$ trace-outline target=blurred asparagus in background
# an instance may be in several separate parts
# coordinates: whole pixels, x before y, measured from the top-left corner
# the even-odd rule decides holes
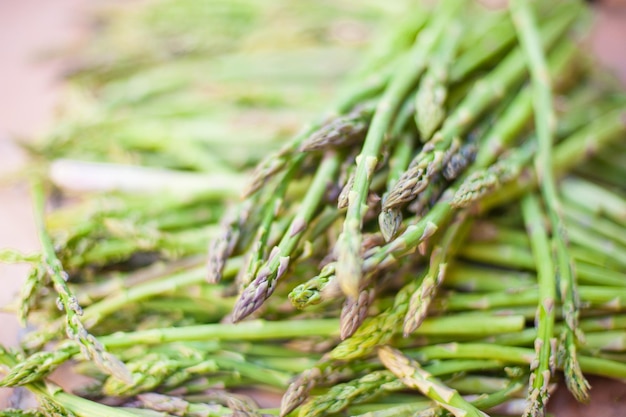
[[[0,350],[0,361],[7,367],[0,386],[24,386],[36,394],[43,414],[89,416],[364,415],[545,415],[550,393],[562,369],[568,389],[581,401],[587,398],[587,374],[626,379],[624,306],[626,302],[626,184],[621,180],[626,138],[626,96],[590,63],[576,42],[587,29],[590,11],[577,2],[513,2],[511,10],[489,10],[470,2],[349,2],[156,0],[102,8],[93,41],[70,62],[66,103],[56,128],[29,150],[41,168],[32,171],[41,223],[42,255],[0,250],[1,261],[30,263],[34,266],[14,311],[36,328],[25,336],[18,351]],[[71,395],[49,383],[48,375],[68,361],[92,380]],[[44,188],[52,210],[44,216]]]

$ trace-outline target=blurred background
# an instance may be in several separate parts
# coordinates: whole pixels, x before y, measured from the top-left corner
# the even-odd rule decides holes
[[[112,0],[0,0],[0,247],[12,247],[24,252],[37,251],[37,242],[31,214],[31,206],[26,186],[14,180],[27,159],[14,140],[27,141],[35,139],[52,126],[63,86],[62,75],[69,64],[58,57],[60,52],[67,52],[82,45],[91,29],[90,10]],[[593,31],[585,42],[598,59],[598,63],[609,68],[626,86],[626,0],[596,2],[597,8]],[[624,416],[621,399],[626,393],[625,387],[597,379],[594,384],[592,409],[578,407],[569,411],[570,398],[566,394],[555,397],[553,408],[561,410],[558,415],[575,417],[581,415]],[[0,293],[0,307],[10,303],[25,278],[29,266],[0,265],[0,282],[3,289]],[[11,314],[0,312],[0,343],[10,346],[17,344],[20,328]],[[8,390],[0,390],[0,410],[7,405]]]

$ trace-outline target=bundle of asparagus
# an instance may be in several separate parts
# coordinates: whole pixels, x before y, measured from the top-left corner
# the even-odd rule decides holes
[[[286,132],[283,116],[296,103],[304,108],[328,100],[319,87],[344,72],[328,46],[330,37],[307,38],[312,33],[331,34],[330,3],[314,6],[278,0],[266,9],[251,1],[212,0],[209,16],[204,2],[159,2],[131,11],[129,22],[148,21],[150,26],[120,25],[141,34],[108,65],[84,63],[73,75],[78,103],[84,106],[87,90],[99,99],[62,126],[33,153],[51,161],[51,179],[62,186],[58,157],[107,162],[96,167],[114,170],[123,162],[149,166],[133,171],[133,176],[151,175],[165,188],[177,180],[181,190],[142,195],[119,193],[94,196],[44,216],[45,190],[40,177],[33,185],[42,249],[40,256],[0,251],[1,260],[31,262],[34,266],[19,303],[20,317],[39,328],[24,338],[20,351],[0,350],[0,362],[8,368],[1,386],[27,386],[39,399],[40,411],[8,410],[5,415],[150,416],[300,415],[425,416],[545,415],[546,404],[560,376],[576,399],[586,401],[590,389],[584,373],[625,379],[626,194],[623,180],[626,150],[626,98],[598,78],[575,43],[590,14],[584,5],[568,2],[537,4],[513,0],[508,10],[488,11],[475,4],[446,0],[432,6],[402,3],[404,15],[370,54],[328,113],[258,164],[236,208],[224,179],[237,183],[241,171],[267,153]],[[291,84],[279,70],[256,82],[264,88],[200,94],[197,87],[224,85],[261,74],[269,55],[251,56],[248,70],[231,74],[246,58],[225,52],[249,47],[235,36],[251,31],[263,38],[276,27],[267,21],[296,19],[305,45],[323,49],[330,72],[296,66],[307,82]],[[69,359],[94,382],[73,395],[55,386],[46,377]],[[381,5],[332,3],[352,24],[373,25]],[[264,110],[268,130],[213,124],[239,113]],[[259,393],[282,395],[280,408],[258,408]],[[286,40],[271,53],[298,61]],[[207,82],[202,64],[223,68]],[[210,17],[219,36],[209,36],[204,19]],[[185,36],[169,36],[188,24]],[[236,149],[234,139],[253,146]],[[201,255],[209,244],[208,266]],[[148,186],[142,181],[132,191]]]

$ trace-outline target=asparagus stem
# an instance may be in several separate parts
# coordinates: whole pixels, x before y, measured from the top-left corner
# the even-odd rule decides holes
[[[486,64],[491,62],[494,58],[506,52],[515,42],[515,32],[512,23],[506,14],[498,13],[494,19],[492,24],[478,27],[476,28],[481,32],[479,40],[463,39],[464,42],[468,42],[467,47],[455,61],[451,71],[450,78],[452,82],[457,83],[463,81],[467,76]]]
[[[362,377],[334,386],[324,394],[314,398],[300,409],[299,414],[303,416],[311,417],[323,415],[327,413],[338,413],[353,405],[369,401],[385,393],[402,390],[405,386],[393,373],[387,370],[378,370],[370,373]],[[450,375],[459,372],[469,372],[473,370],[480,370],[501,368],[502,364],[497,361],[445,361],[426,366],[423,369],[435,376]]]
[[[59,297],[57,304],[59,308],[65,311],[65,320],[66,332],[69,338],[77,342],[84,356],[92,360],[106,372],[116,374],[121,380],[130,380],[130,375],[124,364],[106,350],[102,343],[92,335],[88,333],[81,319],[83,312],[74,295],[69,288],[67,282],[69,278],[56,255],[52,241],[46,231],[44,217],[45,207],[43,185],[37,181],[33,185],[33,198],[35,209],[35,219],[43,254],[42,260],[47,273]]]
[[[482,142],[472,169],[456,192],[453,203],[454,207],[466,207],[486,193],[490,193],[501,184],[505,184],[521,171],[508,161],[503,161],[490,166],[496,159],[510,144],[522,130],[531,117],[533,112],[532,88],[525,86],[506,109]],[[556,76],[564,71],[575,56],[576,48],[574,44],[566,42],[556,47],[550,58],[550,74]],[[512,152],[509,158],[521,165],[526,163],[530,156],[531,148],[525,148],[521,151]]]
[[[427,142],[444,120],[446,111],[444,107],[448,92],[447,87],[450,67],[456,52],[462,31],[459,21],[452,22],[446,36],[440,40],[440,46],[434,49],[431,57],[429,66],[420,83],[415,99],[415,118],[416,124],[421,135],[420,138],[423,142]]]
[[[268,249],[267,247],[272,225],[280,211],[290,180],[295,174],[295,167],[291,167],[284,175],[281,179],[280,183],[264,205],[261,222],[257,229],[255,239],[251,245],[251,249],[246,260],[246,266],[241,268],[238,277],[238,284],[243,288],[247,287],[254,278],[263,264],[263,260],[267,255]]]
[[[307,320],[305,327],[298,320],[276,322],[256,320],[240,323],[236,325],[228,324],[211,324],[173,328],[151,329],[127,333],[116,333],[101,338],[104,345],[113,348],[127,347],[137,343],[152,344],[167,343],[173,341],[188,341],[213,339],[226,340],[260,340],[303,337],[316,335],[331,336],[337,333],[338,325],[338,319],[321,319],[317,320]]]
[[[504,270],[491,267],[483,267],[461,262],[454,262],[449,269],[444,284],[445,287],[459,289],[465,292],[500,292],[527,288],[533,284],[530,274],[523,272]]]
[[[603,147],[615,141],[626,129],[625,108],[619,108],[604,115],[576,132],[562,142],[555,146],[553,164],[555,175],[562,175]],[[477,202],[475,206],[478,212],[482,212],[506,202],[510,201],[534,187],[538,182],[536,175],[531,169],[512,168],[517,169],[519,173],[512,178],[517,180],[510,182],[490,195]],[[561,190],[565,194],[569,180],[564,180],[561,186]],[[586,199],[586,204],[598,202],[597,198]],[[579,192],[577,197],[579,200],[581,195]],[[520,162],[513,162],[514,166]]]
[[[561,183],[561,191],[565,200],[570,201],[594,213],[603,214],[614,221],[622,227],[626,227],[626,198],[619,194],[602,188],[588,181],[578,178],[568,178]],[[605,118],[604,125],[597,124],[593,124],[595,128],[607,130],[609,135],[612,129],[616,129],[621,132],[626,124],[626,108],[622,107],[613,112],[609,113]],[[569,159],[571,154],[575,151],[574,146],[581,146],[583,143],[575,144],[572,143],[569,147],[564,147],[562,159]],[[586,140],[587,144],[584,148],[588,149],[593,145]],[[568,169],[574,165],[570,163],[564,169]],[[559,154],[555,154],[555,160],[559,158]],[[580,142],[584,141],[584,138],[580,137]]]
[[[430,181],[445,165],[445,155],[459,140],[459,136],[466,132],[476,120],[488,107],[502,98],[506,91],[520,82],[525,72],[522,51],[517,48],[504,58],[496,68],[476,85],[446,121],[441,129],[413,160],[409,168],[403,175],[389,195],[382,209],[403,205],[414,198],[427,187]],[[547,47],[551,46],[568,26],[572,16],[553,20],[545,27],[541,37]]]
[[[33,392],[40,399],[42,399],[58,410],[66,410],[65,413],[70,412],[80,417],[137,417],[135,413],[121,409],[111,407],[81,398],[64,392],[56,386],[50,383],[34,382],[26,384],[26,388]],[[0,364],[10,367],[14,367],[19,364],[14,355],[0,346]]]
[[[444,281],[449,261],[455,254],[456,250],[464,240],[464,236],[469,229],[469,223],[466,219],[465,213],[460,213],[457,218],[447,229],[439,245],[433,249],[428,270],[418,288],[411,296],[406,314],[404,320],[403,331],[405,338],[420,326],[427,315],[430,305],[436,294],[439,287]]]
[[[390,341],[393,336],[399,331],[397,324],[404,318],[408,309],[408,299],[411,293],[415,291],[415,286],[407,285],[402,291],[402,297],[396,297],[393,306],[377,316],[368,320],[359,328],[355,334],[338,345],[330,352],[330,357],[334,359],[347,360],[363,357],[373,351],[373,349]],[[523,327],[521,316],[510,316],[512,321],[506,320],[501,322],[497,317],[484,318],[484,323],[477,323],[475,317],[462,315],[428,319],[425,319],[419,328],[415,330],[416,334],[429,335],[453,333],[459,336],[464,335],[473,336],[486,332],[498,331],[517,326]]]
[[[501,242],[497,243],[481,243],[473,242],[471,246],[467,246],[460,250],[459,256],[465,259],[480,262],[485,262],[497,266],[518,269],[532,270],[536,268],[529,247],[522,247]],[[624,286],[626,275],[620,271],[610,259],[606,259],[601,253],[593,252],[588,249],[572,248],[573,255],[576,259],[575,265],[579,279],[582,283],[595,285]],[[593,255],[593,259],[586,259],[590,251]],[[587,263],[592,260],[594,264]]]
[[[585,210],[573,204],[564,204],[564,212],[568,221],[568,225],[576,224],[589,231],[593,225],[593,232],[603,236],[619,245],[626,246],[626,233],[623,233],[623,228],[618,227],[615,223],[609,220],[585,211]]]
[[[382,363],[392,372],[406,385],[411,388],[417,389],[446,409],[456,417],[486,417],[487,415],[468,402],[456,391],[446,386],[419,365],[417,361],[411,359],[397,350],[386,346],[378,348],[378,356]]]
[[[281,415],[285,415],[305,401],[307,394],[332,367],[331,359],[355,359],[366,355],[372,352],[374,348],[388,342],[399,329],[394,324],[400,322],[406,313],[407,305],[402,303],[402,299],[406,303],[411,292],[415,287],[410,285],[403,289],[404,297],[395,299],[396,305],[377,316],[372,318],[359,328],[355,334],[341,343],[329,353],[330,358],[323,358],[321,362],[310,371],[301,374],[295,382],[291,384],[281,403]],[[506,332],[520,330],[524,327],[524,320],[523,316],[493,317],[477,321],[475,317],[467,316],[427,318],[416,331],[417,334],[430,335],[436,335],[461,332],[465,335],[474,335],[495,332]]]
[[[349,193],[347,210],[342,232],[339,237],[336,244],[337,264],[336,276],[342,290],[347,296],[358,297],[362,272],[362,264],[360,251],[362,242],[361,231],[366,200],[373,174],[380,157],[380,151],[385,135],[390,127],[394,117],[404,99],[421,75],[428,62],[427,57],[455,10],[452,3],[444,2],[440,13],[433,24],[419,34],[414,46],[383,94],[378,104],[360,154],[357,158],[357,164],[353,183]]]
[[[201,283],[205,279],[203,267],[196,267],[190,269],[181,271],[157,280],[148,281],[120,291],[116,294],[103,299],[87,307],[83,310],[82,321],[86,328],[92,328],[106,318],[130,303],[142,301],[164,293],[172,292],[183,288],[187,288],[192,285]],[[41,343],[39,339],[44,338],[50,333],[50,328],[44,330],[43,334],[39,335],[37,333],[30,335],[27,341],[27,346],[36,346]],[[240,259],[234,258],[230,260],[224,273],[225,276],[232,276],[240,266]],[[51,325],[52,332],[56,332],[61,323]],[[227,301],[216,301],[220,304],[231,307],[231,303]],[[213,298],[221,290],[217,287],[213,292]]]
[[[531,243],[531,247],[537,268],[539,288],[539,300],[536,319],[537,335],[535,341],[536,358],[531,365],[530,391],[525,415],[535,417],[544,415],[544,409],[547,403],[549,395],[548,387],[550,383],[551,375],[554,371],[556,359],[556,342],[554,338],[554,332],[556,293],[556,283],[553,268],[549,240],[543,224],[542,212],[538,201],[531,193],[522,198],[522,211]]]
[[[417,224],[409,226],[404,232],[393,241],[371,253],[365,260],[363,267],[366,272],[375,269],[383,268],[394,263],[397,258],[412,252],[418,245],[432,235],[437,226],[446,224],[451,218],[456,198],[455,194],[465,179],[461,178],[446,190],[438,202]],[[606,115],[602,122],[596,122],[571,136],[556,148],[555,153],[554,167],[557,172],[563,172],[571,167],[571,164],[584,158],[589,154],[591,145],[584,145],[584,142],[593,142],[594,150],[616,139],[626,128],[618,111],[610,115]],[[526,149],[510,157],[516,162],[503,161],[501,165],[509,172],[510,182],[500,190],[477,204],[478,210],[483,211],[517,198],[522,191],[526,191],[536,184],[536,179],[527,171],[523,171],[522,167],[531,153]],[[512,135],[515,127],[520,125],[510,124]]]
[[[239,321],[256,311],[275,290],[278,279],[286,272],[293,253],[304,232],[313,218],[327,187],[338,168],[339,164],[338,155],[332,154],[324,159],[317,172],[309,189],[300,206],[300,210],[289,226],[288,230],[279,243],[272,251],[266,263],[262,266],[254,279],[243,291],[233,310],[233,321]]]
[[[539,299],[536,288],[531,288],[517,292],[505,293],[467,294],[457,294],[438,300],[437,307],[446,309],[450,311],[459,311],[476,309],[485,310],[499,308],[536,305]],[[617,287],[609,287],[579,286],[579,291],[582,302],[586,307],[592,307],[608,311],[618,311],[622,306],[626,304],[626,293],[623,288]]]
[[[421,362],[439,359],[486,359],[499,360],[510,364],[529,365],[535,360],[536,354],[534,349],[505,346],[500,346],[492,344],[470,343],[448,343],[450,344],[435,345],[407,351],[408,355]],[[622,363],[611,360],[580,355],[579,359],[583,372],[618,379],[623,379],[626,374],[626,366]]]
[[[541,192],[545,203],[552,230],[552,243],[555,247],[556,255],[555,271],[559,278],[558,283],[563,312],[567,325],[562,337],[564,341],[562,358],[565,362],[566,384],[576,398],[582,401],[587,399],[589,385],[582,374],[577,359],[576,347],[577,335],[576,331],[579,313],[576,292],[576,277],[572,268],[572,260],[568,247],[567,231],[563,220],[560,200],[558,196],[552,161],[552,149],[556,124],[556,117],[554,112],[551,82],[535,19],[527,1],[514,0],[511,4],[510,10],[529,69],[533,88],[533,103],[535,111],[535,126],[537,134],[538,150],[535,160],[535,167]],[[543,415],[541,404],[538,409],[531,406],[525,414],[532,416]],[[539,262],[538,252],[539,246],[534,247],[535,258]],[[534,388],[539,389],[541,381],[537,381]],[[539,272],[539,280],[541,285],[543,272]],[[542,342],[547,343],[545,337]],[[538,227],[540,223],[534,223]]]

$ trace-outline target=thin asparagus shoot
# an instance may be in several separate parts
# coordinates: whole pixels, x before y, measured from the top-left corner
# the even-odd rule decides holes
[[[34,180],[32,188],[36,224],[43,254],[42,261],[58,296],[57,306],[65,312],[66,332],[69,338],[77,342],[83,355],[93,361],[104,371],[115,375],[120,379],[126,381],[132,380],[129,372],[121,361],[107,351],[101,342],[88,332],[81,319],[83,312],[75,296],[67,284],[69,278],[55,252],[52,240],[46,230],[44,217],[45,207],[45,197],[43,186],[39,181]]]
[[[537,335],[535,341],[536,358],[531,365],[532,374],[530,380],[530,387],[527,407],[524,415],[528,417],[537,417],[542,416],[549,397],[548,386],[556,365],[556,341],[554,337],[556,290],[556,285],[549,241],[543,222],[542,210],[536,197],[532,194],[527,194],[522,201],[522,211],[531,243],[531,247],[537,268],[539,287],[539,302],[537,312]]]
[[[562,211],[552,164],[552,150],[556,123],[550,74],[541,43],[539,31],[529,3],[522,0],[513,0],[511,4],[510,11],[531,76],[533,95],[533,100],[538,149],[535,159],[535,164],[539,185],[546,207],[552,230],[552,242],[556,251],[556,272],[559,278],[558,282],[564,317],[567,324],[563,338],[566,384],[577,399],[584,400],[588,398],[589,385],[582,374],[577,359],[577,332],[579,315],[576,284],[571,255],[568,249],[567,231],[563,220]]]
[[[406,385],[411,388],[417,389],[429,398],[435,401],[444,408],[456,417],[487,417],[489,416],[464,399],[457,391],[448,387],[420,366],[418,362],[406,356],[398,350],[387,346],[383,346],[378,349],[378,356],[384,366],[393,373]]]

